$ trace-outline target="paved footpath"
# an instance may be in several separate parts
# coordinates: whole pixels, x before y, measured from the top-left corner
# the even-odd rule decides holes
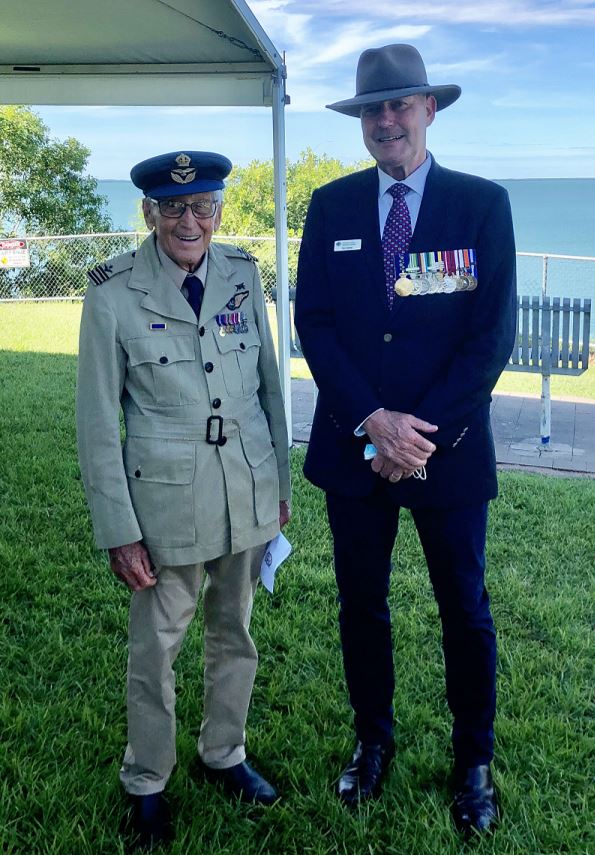
[[[595,477],[595,403],[583,400],[552,400],[551,439],[548,448],[541,446],[540,431],[540,415],[541,403],[539,398],[517,395],[494,394],[491,414],[497,461],[501,468],[508,468],[536,470],[559,475],[581,475],[585,477]],[[315,386],[312,380],[292,380],[293,438],[295,442],[307,442],[309,438],[315,401]]]

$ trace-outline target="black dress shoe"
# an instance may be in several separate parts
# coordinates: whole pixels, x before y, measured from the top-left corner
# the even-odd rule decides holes
[[[457,828],[467,834],[482,833],[493,829],[499,818],[499,810],[492,777],[489,765],[480,765],[472,767],[455,769],[455,790],[453,806],[453,814]]]
[[[170,808],[162,791],[154,794],[141,796],[129,795],[131,810],[123,829],[130,842],[129,851],[136,851],[152,852],[161,845],[169,843],[172,838],[172,822]]]
[[[367,799],[377,797],[380,792],[383,778],[395,753],[394,741],[392,740],[384,745],[369,745],[358,741],[350,763],[343,772],[337,784],[337,794],[342,801],[349,806],[354,806]]]
[[[201,763],[206,778],[213,783],[220,783],[227,792],[245,802],[267,805],[273,804],[279,797],[278,791],[256,771],[250,765],[246,760],[231,767],[224,769],[214,769]]]

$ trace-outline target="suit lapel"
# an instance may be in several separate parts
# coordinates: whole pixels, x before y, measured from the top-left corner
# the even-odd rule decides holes
[[[375,167],[362,172],[361,198],[354,198],[354,204],[356,208],[357,220],[362,230],[362,263],[361,276],[367,292],[365,304],[369,302],[370,293],[377,301],[376,311],[387,311],[387,305],[385,293],[383,256],[379,225],[378,194],[379,185],[377,169]]]
[[[442,171],[432,157],[432,164],[427,177],[419,213],[415,229],[413,233],[410,248],[412,252],[428,251],[443,248],[434,245],[437,236],[444,232],[444,222],[448,215],[447,208],[449,201],[448,194],[442,192],[443,180]]]

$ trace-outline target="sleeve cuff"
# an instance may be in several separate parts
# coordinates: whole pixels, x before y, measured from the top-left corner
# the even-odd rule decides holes
[[[359,437],[360,436],[364,436],[366,432],[365,431],[362,426],[369,417],[385,409],[382,407],[377,409],[371,413],[358,425],[354,431],[354,435]]]

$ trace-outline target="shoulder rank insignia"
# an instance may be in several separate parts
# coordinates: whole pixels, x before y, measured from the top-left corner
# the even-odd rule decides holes
[[[87,275],[93,284],[97,286],[101,285],[111,277],[113,270],[113,265],[106,263],[98,265],[94,268],[88,271]]]
[[[241,248],[242,247],[237,247],[237,248],[242,256],[246,258],[246,259],[255,263],[258,261],[258,258],[248,251]]]
[[[128,252],[110,259],[106,262],[98,265],[87,272],[87,275],[91,283],[96,286],[100,286],[113,276],[119,273],[132,268],[134,264],[135,252]]]
[[[239,291],[227,302],[226,306],[230,311],[234,311],[240,308],[245,299],[250,295],[248,290],[243,291]]]
[[[229,244],[220,244],[222,247],[226,256],[240,258],[256,263],[258,261],[257,257],[252,254],[248,251],[238,246]]]

